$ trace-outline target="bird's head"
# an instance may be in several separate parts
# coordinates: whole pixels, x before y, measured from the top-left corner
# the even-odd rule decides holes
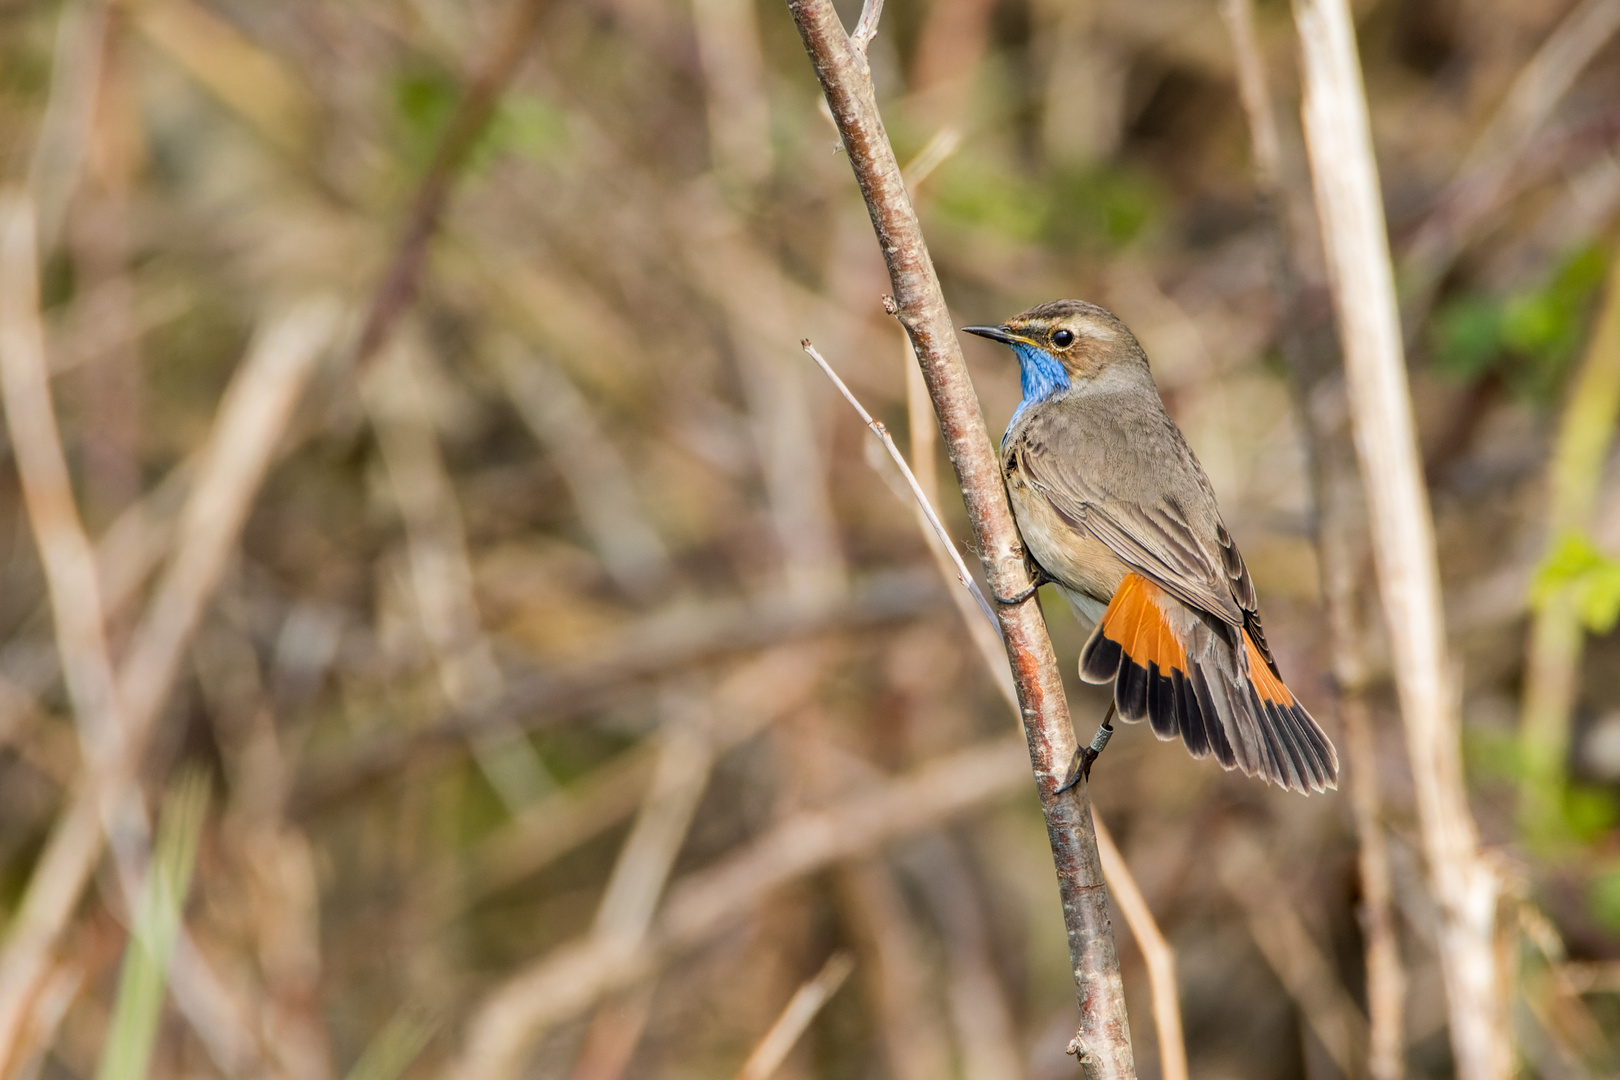
[[[1010,345],[1019,359],[1023,399],[1019,410],[1070,390],[1149,379],[1146,357],[1136,339],[1118,318],[1102,307],[1079,300],[1059,300],[1037,305],[997,326],[969,326],[963,331]]]

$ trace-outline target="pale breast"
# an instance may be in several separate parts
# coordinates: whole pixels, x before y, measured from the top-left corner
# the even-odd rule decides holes
[[[1072,524],[1056,512],[1046,498],[1029,484],[1018,467],[1017,454],[1008,454],[1005,467],[1009,496],[1019,527],[1029,551],[1048,576],[1062,586],[1077,610],[1088,619],[1094,620],[1101,611],[1093,612],[1086,600],[1105,606],[1130,568],[1109,548],[1086,529]]]

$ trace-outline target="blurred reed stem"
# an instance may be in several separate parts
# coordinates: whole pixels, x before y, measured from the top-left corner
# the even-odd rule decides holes
[[[1445,634],[1434,531],[1414,425],[1384,212],[1353,21],[1346,0],[1293,0],[1302,58],[1304,130],[1345,368],[1354,436],[1368,497],[1374,558],[1393,658],[1432,892],[1439,910],[1439,948],[1449,1007],[1450,1037],[1459,1073],[1473,1080],[1507,1080],[1513,1068],[1506,1012],[1506,975],[1496,951],[1496,911],[1500,888],[1497,872],[1482,856],[1462,774],[1460,709]]]
[[[1529,636],[1520,726],[1521,778],[1519,788],[1521,826],[1532,841],[1542,844],[1555,843],[1564,835],[1563,806],[1571,736],[1571,716],[1579,691],[1580,666],[1585,637],[1576,583],[1561,583],[1536,598]],[[1590,528],[1620,409],[1620,247],[1612,248],[1606,287],[1582,359],[1570,384],[1548,471],[1547,559],[1551,560],[1570,537],[1584,536]]]

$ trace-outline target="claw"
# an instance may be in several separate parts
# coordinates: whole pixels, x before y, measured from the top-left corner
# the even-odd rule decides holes
[[[1108,743],[1115,730],[1110,722],[1115,714],[1115,706],[1111,702],[1109,709],[1090,745],[1077,748],[1063,783],[1054,793],[1054,797],[1063,794],[1073,788],[1083,779],[1089,782],[1089,775],[1092,766]]]

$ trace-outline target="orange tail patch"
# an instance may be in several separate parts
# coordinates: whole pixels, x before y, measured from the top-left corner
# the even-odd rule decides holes
[[[1245,629],[1243,636],[1250,680],[1262,702],[1274,704],[1284,709],[1291,708],[1295,703],[1295,699],[1284,683],[1271,670],[1249,632]]]
[[[1151,717],[1156,734],[1168,739],[1178,733],[1178,704],[1190,696],[1187,679],[1188,661],[1185,647],[1167,619],[1160,599],[1167,598],[1157,585],[1134,573],[1125,577],[1080,655],[1080,676],[1091,683],[1115,682],[1115,704],[1122,718],[1132,722]]]
[[[1261,724],[1259,728],[1271,762],[1266,775],[1287,787],[1300,791],[1313,790],[1320,791],[1336,786],[1338,766],[1336,753],[1326,735],[1273,670],[1250,633],[1246,629],[1243,635],[1250,687]]]

